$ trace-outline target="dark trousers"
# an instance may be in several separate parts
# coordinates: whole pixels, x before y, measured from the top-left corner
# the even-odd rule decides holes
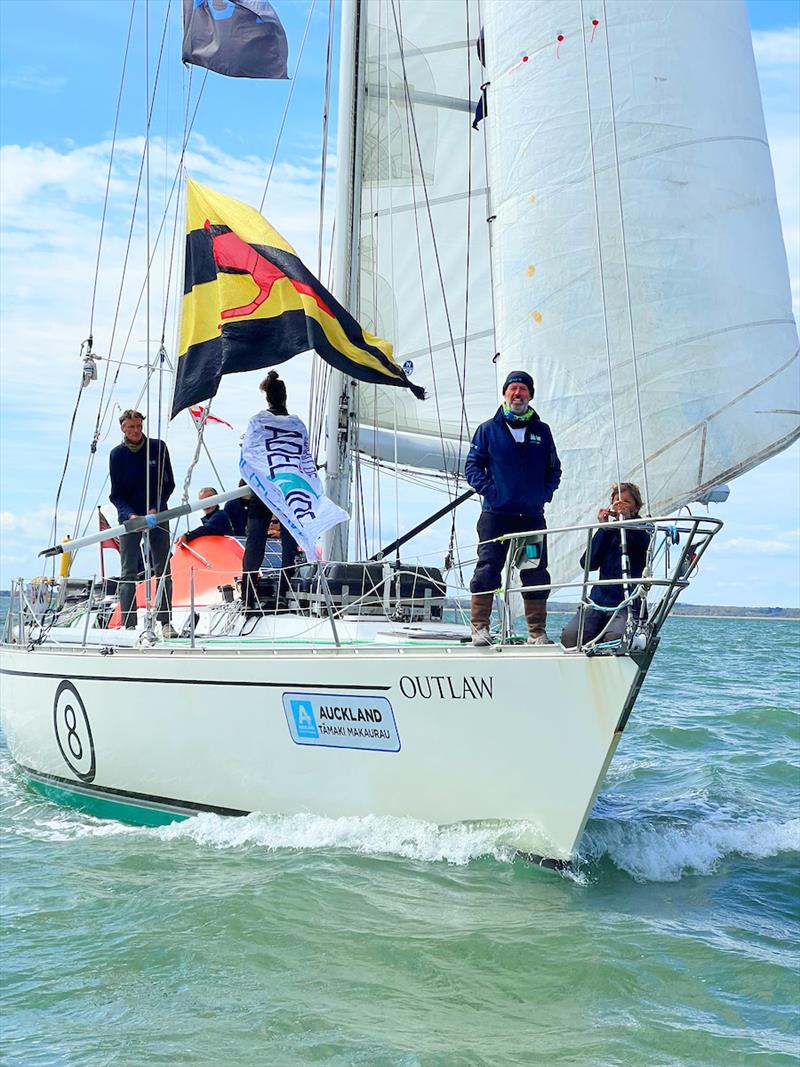
[[[496,590],[502,585],[502,575],[509,548],[509,542],[495,542],[488,544],[480,544],[478,548],[478,560],[470,586],[471,593],[483,593]],[[478,539],[482,542],[506,534],[516,533],[528,530],[546,530],[545,516],[521,516],[505,515],[482,511],[477,524]],[[550,575],[547,569],[547,544],[545,539],[542,544],[541,562],[534,568],[523,568],[520,572],[521,584],[531,590],[521,594],[525,600],[546,600],[550,590],[540,591],[534,587],[550,584]]]
[[[121,577],[120,591],[119,595],[123,627],[135,629],[137,622],[136,597],[136,580],[143,566],[142,544],[143,532],[136,532],[122,535],[120,539]],[[157,607],[157,617],[160,622],[165,623],[169,622],[172,593],[171,571],[169,566],[170,546],[170,537],[168,524],[152,527],[146,535],[149,546],[150,559],[157,589],[162,575],[166,569],[166,575]]]
[[[584,618],[583,643],[587,643],[597,637],[608,624],[602,638],[602,642],[619,640],[624,636],[628,617],[628,608],[622,608],[609,624],[612,612],[600,611],[594,608],[586,608]],[[577,646],[580,618],[579,611],[569,622],[564,629],[561,636],[561,644],[565,647],[571,648]],[[634,605],[633,611],[638,615],[638,611]]]
[[[265,553],[268,529],[273,517],[272,511],[254,494],[249,503],[246,530],[246,540],[242,567],[244,590],[244,602],[246,607],[253,606],[255,601],[254,590],[254,582],[260,572]],[[285,528],[281,525],[281,573],[279,583],[279,595],[284,596],[288,590],[289,582],[288,576],[293,566],[297,549],[295,540]]]

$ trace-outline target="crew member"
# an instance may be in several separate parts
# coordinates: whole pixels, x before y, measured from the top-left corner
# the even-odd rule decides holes
[[[535,390],[531,375],[524,371],[514,371],[508,375],[502,389],[503,403],[492,419],[480,425],[475,433],[465,466],[467,482],[484,498],[477,528],[479,541],[477,565],[470,585],[471,601],[472,643],[479,646],[489,645],[492,641],[489,630],[494,590],[499,588],[509,545],[494,539],[506,534],[545,529],[544,506],[551,501],[561,479],[561,466],[550,429],[530,405]],[[521,581],[526,590],[522,595],[530,644],[552,644],[546,633],[546,603],[548,592],[537,587],[550,585],[545,538],[540,543],[532,546],[531,557],[520,569]]]
[[[594,533],[590,548],[589,570],[599,569],[599,580],[619,579],[623,577],[621,535],[619,528],[614,526],[613,520],[638,519],[642,503],[641,492],[636,484],[623,482],[610,488],[610,506],[600,508],[597,514],[598,523],[610,523]],[[612,612],[625,600],[625,585],[621,582],[615,585],[599,585],[592,588],[589,599],[597,606],[584,609],[583,642],[590,642],[601,634],[603,641],[619,640],[624,634],[628,615],[627,611]],[[641,528],[626,528],[626,546],[629,562],[628,577],[640,578],[645,566],[653,528],[649,524]],[[565,647],[575,647],[579,638],[580,610],[562,631],[561,642]],[[640,603],[637,597],[630,608],[638,616]],[[585,552],[580,561],[580,566],[585,568],[586,558]],[[635,592],[632,585],[628,593]]]
[[[199,537],[208,536],[224,536],[233,534],[233,528],[229,517],[218,504],[204,508],[200,526],[188,531],[177,539],[176,545],[186,544]],[[198,494],[198,499],[205,499],[217,495],[217,489],[210,487],[203,487]]]
[[[277,518],[257,494],[253,493],[248,500],[245,550],[242,567],[243,572],[244,606],[249,613],[257,612],[255,582],[259,575],[264,557],[269,528],[272,521]],[[269,414],[288,418],[286,386],[275,371],[270,371],[258,388],[265,393]],[[285,527],[281,526],[281,568],[278,597],[284,598],[289,588],[288,576],[294,565],[297,548],[296,542]]]
[[[123,523],[129,519],[165,510],[175,485],[169,453],[165,443],[157,439],[148,439],[143,432],[144,415],[133,409],[126,409],[119,418],[124,441],[111,450],[109,461],[110,485],[110,500],[117,510],[118,522]],[[162,635],[167,638],[177,636],[170,623],[172,591],[171,573],[169,564],[170,538],[168,522],[142,531],[124,534],[120,539],[121,574],[120,589],[120,604],[123,628],[135,629],[137,621],[135,584],[142,566],[143,533],[157,585],[161,590],[157,606],[157,618],[162,624]]]
[[[246,535],[247,513],[248,505],[252,494],[248,494],[244,497],[239,497],[231,499],[225,503],[223,510],[228,517],[233,529],[233,534],[237,537],[243,537]],[[239,478],[238,488],[244,487],[247,483],[243,478]]]

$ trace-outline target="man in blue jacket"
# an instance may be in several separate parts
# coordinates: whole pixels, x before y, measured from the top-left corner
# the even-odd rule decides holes
[[[168,449],[165,443],[157,439],[147,439],[143,433],[143,414],[133,409],[128,409],[119,416],[124,441],[111,451],[109,463],[110,481],[110,500],[117,510],[118,522],[164,510],[175,485]],[[165,523],[147,530],[147,540],[154,576],[163,589],[157,607],[157,617],[161,624],[164,637],[176,636],[170,622],[172,586],[169,564],[170,546],[169,526]],[[137,619],[135,588],[137,576],[142,568],[142,532],[123,534],[120,540],[121,574],[120,587],[120,603],[123,627],[135,630]]]
[[[197,538],[205,536],[233,536],[233,526],[227,513],[218,504],[203,509],[203,515],[201,519],[201,525],[188,531],[177,539],[176,545],[189,543]],[[198,499],[205,499],[217,495],[217,490],[212,487],[203,487],[198,494]]]
[[[492,644],[489,630],[493,593],[500,587],[509,544],[492,540],[502,535],[545,528],[544,505],[550,502],[561,478],[561,467],[550,429],[530,405],[534,392],[533,380],[525,370],[509,373],[503,387],[503,403],[492,419],[480,425],[475,433],[465,466],[467,481],[484,499],[477,527],[479,542],[477,565],[470,585],[473,644],[480,646]],[[550,584],[546,544],[544,538],[520,569],[521,583],[532,591],[522,593],[530,644],[552,644],[546,633],[546,603],[548,591],[539,591],[536,587]]]

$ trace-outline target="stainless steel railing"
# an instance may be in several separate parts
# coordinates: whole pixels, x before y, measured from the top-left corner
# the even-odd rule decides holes
[[[502,645],[520,642],[512,627],[514,598],[526,588],[514,579],[514,561],[529,538],[545,539],[550,546],[564,536],[571,544],[584,542],[587,560],[577,578],[535,587],[541,593],[568,592],[576,598],[575,608],[580,614],[576,650],[595,653],[604,650],[603,632],[591,640],[585,640],[584,617],[592,607],[591,588],[623,585],[622,603],[608,611],[609,624],[624,611],[627,621],[624,637],[614,641],[614,651],[626,651],[647,646],[663,625],[681,592],[685,589],[722,523],[711,517],[681,515],[630,520],[613,524],[616,529],[647,529],[652,532],[643,575],[603,580],[590,577],[589,558],[594,533],[607,526],[598,522],[540,530],[524,531],[494,539],[509,546],[502,588],[482,594],[496,599],[500,610],[498,643]],[[304,592],[303,607],[290,590],[290,613],[308,617],[310,623],[326,616],[336,645],[344,643],[335,622],[349,616],[380,616],[394,622],[444,619],[442,607],[458,614],[464,607],[459,595],[467,591],[450,580],[441,597],[431,595],[399,597],[400,579],[425,569],[384,564],[381,578],[364,579],[359,596],[333,596],[322,566],[315,567],[316,589]],[[101,626],[113,606],[113,593],[119,585],[93,579],[41,579],[27,585],[21,578],[12,584],[10,607],[2,637],[4,643],[45,640],[51,626],[78,628],[81,644],[86,645],[89,628]],[[194,574],[190,578],[189,601],[186,605],[190,647],[197,644]],[[238,602],[218,606],[232,616],[239,614]],[[462,558],[461,569],[466,570],[474,560]],[[263,608],[262,615],[268,617],[271,610]]]

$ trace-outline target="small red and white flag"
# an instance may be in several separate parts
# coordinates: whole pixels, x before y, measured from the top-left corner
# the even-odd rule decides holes
[[[233,430],[233,426],[230,423],[211,414],[205,406],[201,405],[196,405],[189,408],[189,411],[198,429],[208,422],[221,424]]]
[[[119,551],[120,547],[119,539],[115,538],[109,538],[100,542],[100,550],[108,548]],[[110,529],[109,523],[98,506],[98,512],[99,532]]]

